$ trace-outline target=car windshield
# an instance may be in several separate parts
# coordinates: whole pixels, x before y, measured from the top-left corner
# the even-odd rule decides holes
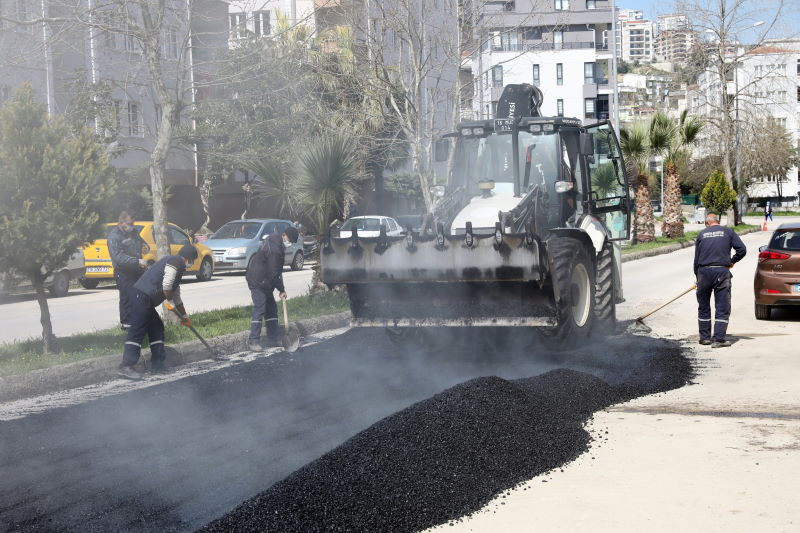
[[[361,231],[380,231],[380,223],[378,218],[362,218],[360,219],[350,219],[345,222],[341,228],[341,230],[351,230],[355,229]]]
[[[211,239],[253,239],[257,237],[262,224],[259,222],[229,222],[221,227],[212,235]]]
[[[773,250],[800,251],[800,230],[778,230],[774,235],[770,244],[769,248]]]

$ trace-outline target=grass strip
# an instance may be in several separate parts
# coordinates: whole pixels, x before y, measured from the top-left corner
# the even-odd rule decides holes
[[[42,356],[42,339],[31,339],[24,341],[0,344],[0,376],[16,375],[33,370],[111,354],[121,354],[126,335],[119,327],[88,332],[58,338],[59,352]],[[229,308],[191,314],[192,323],[204,338],[211,338],[222,335],[248,330],[251,317],[251,305]],[[314,296],[303,296],[292,298],[287,301],[291,321],[348,311],[349,307],[346,296],[338,292],[325,291]],[[197,339],[190,330],[178,324],[167,323],[165,335],[168,345]]]
[[[685,233],[683,237],[674,239],[670,239],[659,235],[654,242],[640,243],[625,247],[621,250],[623,255],[627,255],[632,253],[661,248],[677,243],[681,243],[694,241],[700,231],[690,231]],[[738,233],[758,227],[754,225],[742,224],[731,228]]]

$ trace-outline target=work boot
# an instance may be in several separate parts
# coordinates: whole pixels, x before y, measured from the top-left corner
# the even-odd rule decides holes
[[[712,343],[713,342],[709,339],[700,339],[699,342],[699,344],[704,345],[711,345]]]
[[[118,375],[127,379],[136,380],[141,380],[144,378],[143,374],[137,371],[131,366],[121,366],[118,370]]]
[[[260,341],[254,340],[252,340],[248,342],[248,350],[256,352],[260,352],[263,351]]]
[[[711,345],[712,348],[730,347],[731,346],[731,342],[727,340],[723,340],[725,341],[713,342]]]

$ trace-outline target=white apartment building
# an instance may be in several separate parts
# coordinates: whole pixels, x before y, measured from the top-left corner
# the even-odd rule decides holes
[[[524,83],[536,85],[542,90],[544,97],[541,113],[546,116],[563,116],[579,118],[587,124],[611,117],[611,86],[609,82],[612,54],[605,41],[606,34],[610,34],[611,14],[609,2],[604,0],[556,0],[554,9],[542,12],[543,6],[534,0],[525,0],[507,4],[514,9],[491,12],[491,16],[481,16],[478,20],[489,21],[475,26],[476,34],[483,47],[471,56],[471,66],[474,79],[473,113],[476,118],[492,118],[495,114],[497,103],[505,85]]]
[[[314,0],[232,0],[229,4],[229,26],[232,41],[245,32],[257,36],[268,36],[273,34],[277,25],[279,16],[285,17],[290,25],[301,24],[314,28],[315,22]]]
[[[800,148],[800,40],[769,41],[766,45],[745,52],[741,47],[738,53],[741,57],[731,79],[726,82],[728,95],[740,93],[736,103],[740,119],[745,120],[749,117],[756,119],[770,118],[783,127],[792,135],[794,145]],[[689,96],[689,105],[692,113],[707,116],[718,112],[721,96],[720,82],[712,72],[703,72],[698,79],[698,83]],[[764,177],[749,185],[748,194],[754,198],[774,198],[778,196],[778,188],[774,178]],[[790,201],[786,198],[793,196],[796,205],[798,192],[798,169],[790,169],[781,185],[785,203]]]
[[[654,58],[654,24],[650,21],[641,19],[635,20],[620,21],[618,27],[618,39],[617,43],[618,53],[618,57],[628,62],[652,62]]]
[[[654,57],[656,61],[670,63],[685,64],[692,49],[698,41],[697,32],[692,29],[687,16],[678,14],[660,15],[658,19],[654,50]]]

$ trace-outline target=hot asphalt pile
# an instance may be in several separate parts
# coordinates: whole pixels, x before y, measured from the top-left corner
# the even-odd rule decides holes
[[[519,483],[575,459],[589,447],[590,437],[582,427],[595,410],[638,396],[683,386],[692,376],[691,366],[674,343],[648,341],[651,353],[631,355],[644,342],[625,336],[600,346],[571,354],[571,365],[587,369],[596,375],[569,369],[553,370],[535,377],[507,380],[496,377],[481,377],[464,382],[381,420],[201,530],[206,532],[249,531],[284,532],[347,531],[417,531],[467,515],[482,508],[488,501]],[[609,350],[608,356],[596,352]]]

